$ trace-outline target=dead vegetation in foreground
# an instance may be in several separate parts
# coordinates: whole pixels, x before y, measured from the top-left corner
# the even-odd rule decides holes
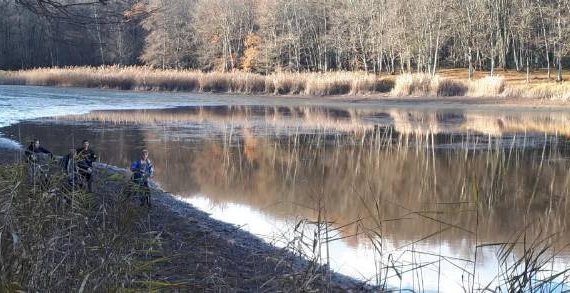
[[[51,86],[98,88],[126,90],[204,92],[212,92],[248,94],[326,96],[337,95],[362,95],[379,94],[399,96],[459,96],[482,97],[529,98],[570,101],[570,84],[566,82],[557,83],[542,78],[542,72],[537,72],[532,80],[526,80],[525,74],[506,72],[491,77],[480,72],[475,75],[475,79],[469,80],[457,69],[441,70],[438,75],[422,74],[404,74],[393,76],[379,76],[362,72],[294,73],[283,72],[263,75],[238,71],[224,73],[220,72],[205,73],[197,70],[162,70],[149,67],[133,67],[109,66],[105,67],[85,67],[43,68],[10,72],[0,72],[0,84]]]
[[[58,292],[79,291],[181,290],[244,291],[257,290],[278,291],[330,289],[337,292],[345,289],[330,279],[330,274],[311,262],[299,263],[299,259],[288,252],[268,248],[258,240],[248,239],[238,228],[206,221],[207,214],[195,211],[191,216],[178,214],[168,208],[173,202],[164,202],[165,197],[157,196],[152,211],[137,206],[135,201],[125,196],[125,176],[119,172],[106,169],[97,169],[95,195],[66,187],[63,176],[55,174],[40,182],[28,178],[27,165],[1,165],[0,173],[0,292],[49,290]]]

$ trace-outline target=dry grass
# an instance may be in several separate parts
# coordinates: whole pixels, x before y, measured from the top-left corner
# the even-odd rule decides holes
[[[477,97],[497,97],[501,95],[504,91],[506,86],[505,78],[501,76],[487,76],[477,80],[472,81],[467,84],[469,89],[467,95]]]
[[[435,78],[435,91],[438,96],[464,96],[468,90],[468,88],[463,82],[456,80],[440,77]]]
[[[306,87],[306,80],[304,76],[300,74],[288,73],[278,73],[268,77],[268,82],[265,84],[269,84],[268,88],[274,91],[269,93],[282,95],[285,94],[294,94],[292,95],[300,94],[304,92]]]
[[[375,75],[360,72],[302,73],[275,73],[267,76],[256,74],[236,71],[227,73],[214,72],[206,73],[190,70],[160,70],[147,67],[128,67],[111,66],[107,67],[86,67],[44,68],[11,72],[0,73],[0,84],[101,88],[128,90],[169,91],[212,92],[255,94],[296,95],[314,95],[323,96],[328,95],[369,94],[389,91],[394,84],[390,79],[380,78]]]
[[[505,88],[505,82],[503,77],[485,77],[471,82],[448,78],[436,75],[432,76],[428,74],[404,74],[397,77],[394,88],[391,93],[396,96],[451,96],[496,97],[501,95]]]
[[[190,292],[201,291],[257,291],[262,288],[268,291],[314,291],[329,288],[335,292],[345,291],[344,286],[361,286],[358,282],[343,282],[332,279],[328,270],[309,260],[304,264],[292,253],[272,248],[247,235],[236,236],[236,230],[226,231],[227,227],[201,212],[179,215],[180,210],[187,212],[184,207],[177,207],[166,197],[153,197],[153,209],[139,208],[134,198],[128,197],[128,174],[108,166],[95,169],[95,194],[72,188],[68,183],[60,166],[53,162],[44,164],[45,176],[28,176],[28,164],[0,165],[0,268],[0,292],[41,292],[45,291],[64,292],[103,292],[176,291]]]
[[[12,166],[0,166],[0,207],[2,211],[0,218],[0,291],[41,291],[47,289],[60,292],[89,290],[98,291],[113,291],[137,287],[138,282],[144,280],[143,273],[153,265],[140,260],[140,254],[152,255],[152,250],[157,244],[150,231],[146,234],[140,230],[141,217],[137,208],[121,200],[120,194],[111,194],[107,197],[100,197],[79,190],[67,189],[62,183],[63,178],[55,173],[40,184],[27,177],[27,165],[14,165]]]
[[[550,81],[548,78],[547,70],[541,69],[539,70],[530,71],[529,81],[527,84],[526,73],[524,70],[519,72],[512,70],[500,70],[496,71],[496,74],[503,77],[508,86],[514,86],[530,84],[530,85],[555,84],[556,75],[554,71],[552,71]],[[447,78],[465,81],[468,81],[468,70],[463,68],[457,68],[455,69],[444,69],[438,70],[438,75]],[[475,71],[473,75],[474,80],[480,79],[489,76],[489,71]],[[570,71],[563,71],[563,76],[567,77],[570,76]]]
[[[524,85],[520,85],[507,88],[504,93],[504,96],[511,98],[539,98],[547,100],[555,100],[570,101],[570,83],[566,83],[548,84]]]
[[[391,92],[393,95],[400,96],[408,96],[415,95],[424,96],[433,95],[435,89],[436,79],[429,75],[425,74],[402,74],[396,78],[395,85]]]
[[[528,82],[526,72],[508,71],[502,70],[498,73],[504,81],[504,90],[500,95],[509,98],[535,98],[549,100],[561,100],[566,101],[570,100],[570,84],[568,81],[560,82],[556,82],[556,72],[552,71],[550,80],[546,69],[530,71]],[[443,77],[468,82],[468,72],[464,69],[444,69],[438,73]],[[489,72],[479,72],[474,73],[474,80],[485,78]],[[570,75],[570,71],[562,71],[563,78]]]
[[[526,74],[518,72],[501,72],[499,76],[490,77],[486,72],[475,72],[473,81],[468,80],[467,71],[463,69],[453,69],[441,70],[437,76],[425,74],[404,74],[393,77],[381,77],[363,72],[295,73],[280,72],[267,75],[262,75],[238,71],[226,73],[216,72],[206,73],[193,70],[161,70],[148,67],[131,67],[110,66],[106,67],[84,67],[44,68],[11,72],[0,72],[0,84],[103,88],[126,90],[210,92],[245,94],[294,95],[322,96],[341,95],[362,95],[388,93],[397,96],[461,96],[484,97],[516,97],[565,100],[570,99],[570,85],[566,83],[556,83],[548,78],[544,71],[533,72],[529,83],[526,82]]]
[[[570,100],[570,84],[566,82],[560,83],[556,83],[553,79],[548,80],[547,73],[543,71],[533,73],[532,77],[528,83],[526,81],[526,74],[518,72],[501,72],[501,76],[488,76],[486,72],[475,72],[473,81],[468,80],[467,71],[462,69],[450,69],[440,71],[439,75],[433,77],[427,74],[402,74],[397,77],[394,87],[390,93],[396,96],[455,96],[488,97],[527,98],[533,98],[549,100],[561,100],[566,101]]]

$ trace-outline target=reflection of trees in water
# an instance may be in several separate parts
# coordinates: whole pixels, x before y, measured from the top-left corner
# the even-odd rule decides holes
[[[185,158],[186,164],[169,165],[168,178],[158,177],[169,190],[189,191],[198,189],[217,202],[238,202],[253,206],[275,215],[302,215],[310,218],[316,216],[315,209],[319,200],[325,203],[328,215],[339,225],[363,218],[358,229],[376,227],[371,216],[382,220],[401,219],[382,223],[383,232],[401,244],[431,234],[449,226],[438,221],[454,225],[442,234],[443,239],[454,240],[473,238],[477,220],[474,201],[478,195],[480,206],[478,234],[481,241],[498,241],[523,228],[526,222],[541,221],[541,227],[548,231],[559,231],[565,228],[567,223],[565,210],[568,206],[568,162],[561,160],[565,155],[560,149],[549,147],[542,149],[498,149],[492,146],[490,150],[456,149],[431,149],[431,136],[392,136],[390,146],[379,146],[378,141],[384,133],[369,132],[363,141],[348,135],[338,135],[333,141],[318,135],[301,135],[290,137],[254,137],[246,132],[235,136],[231,142],[221,139],[201,142],[197,148],[176,148],[176,159],[155,159],[157,167],[165,161],[177,161],[179,156]],[[356,224],[344,229],[346,234],[355,234]],[[433,141],[445,141],[445,137],[437,136]]]

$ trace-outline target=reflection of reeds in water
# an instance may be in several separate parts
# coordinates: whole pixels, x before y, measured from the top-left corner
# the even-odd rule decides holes
[[[75,115],[56,118],[58,119],[80,121],[98,121],[119,124],[137,124],[192,123],[207,123],[224,128],[229,125],[250,127],[256,122],[261,122],[277,128],[285,128],[298,127],[306,129],[327,129],[334,131],[360,133],[378,126],[393,126],[397,132],[408,134],[436,134],[455,133],[469,131],[496,136],[519,132],[535,132],[570,136],[570,114],[558,112],[552,113],[534,113],[516,112],[512,113],[458,112],[445,112],[393,109],[384,110],[362,109],[336,109],[306,106],[302,107],[276,107],[226,106],[222,107],[192,107],[173,110],[135,110],[113,111],[96,111],[83,115]]]
[[[95,111],[88,114],[60,117],[56,119],[79,121],[98,121],[119,124],[152,124],[175,123],[208,123],[219,126],[222,130],[226,125],[243,126],[250,126],[259,121],[277,128],[289,128],[294,127],[324,129],[330,129],[336,131],[345,131],[360,132],[367,129],[372,129],[374,125],[362,121],[357,117],[361,114],[357,111],[338,110],[332,111],[325,108],[303,107],[268,107],[261,109],[254,109],[244,106],[229,106],[222,109],[215,107],[199,107],[188,109],[184,111],[139,110],[123,111]]]
[[[463,203],[473,211],[473,206],[468,206],[473,195],[468,192],[469,184],[480,185],[482,195],[480,199],[484,204],[489,221],[505,222],[503,211],[510,211],[513,218],[530,204],[538,211],[548,207],[552,213],[564,216],[559,203],[566,203],[567,190],[564,184],[549,186],[554,182],[564,182],[567,175],[565,161],[556,161],[557,153],[547,154],[551,161],[541,167],[538,163],[514,161],[514,157],[530,157],[540,161],[543,150],[492,149],[493,156],[484,153],[448,152],[433,154],[426,152],[425,145],[432,143],[430,138],[420,138],[423,143],[410,150],[402,145],[414,138],[391,138],[393,145],[388,148],[381,148],[370,145],[370,136],[365,144],[350,145],[355,141],[338,142],[340,147],[322,148],[313,147],[320,138],[299,135],[298,140],[293,139],[276,143],[266,140],[246,138],[242,146],[234,143],[234,147],[216,147],[216,142],[205,145],[200,153],[194,156],[193,176],[204,192],[222,200],[239,199],[258,207],[268,206],[288,196],[287,200],[309,208],[312,191],[322,186],[327,201],[336,203],[330,210],[341,222],[349,222],[360,214],[368,212],[361,202],[376,203],[376,199],[382,199],[382,213],[385,218],[397,218],[405,209],[416,210],[438,207],[437,203],[448,203],[451,212]],[[418,233],[395,223],[393,230],[404,239]],[[457,219],[457,224],[468,228],[475,221],[471,212]],[[486,234],[488,239],[505,231],[489,230]],[[542,195],[529,202],[534,189],[538,189]],[[552,188],[557,197],[553,198],[542,192]],[[541,178],[549,178],[537,183],[536,178],[539,167]],[[214,149],[220,149],[213,155],[208,153]],[[420,230],[430,230],[423,226]],[[241,195],[235,197],[237,191]]]
[[[513,231],[524,230],[528,238],[566,230],[568,223],[566,212],[568,205],[568,165],[559,149],[555,145],[557,139],[545,137],[544,147],[528,149],[518,147],[506,148],[493,144],[484,151],[469,150],[439,151],[434,150],[434,142],[444,138],[421,135],[395,135],[380,130],[368,132],[360,138],[348,135],[327,136],[327,132],[314,134],[292,133],[286,137],[282,136],[259,138],[235,128],[232,138],[226,134],[224,139],[203,144],[192,158],[192,179],[201,191],[217,202],[240,202],[277,215],[302,215],[320,231],[314,234],[316,243],[323,246],[336,239],[344,239],[355,245],[363,241],[373,243],[377,250],[384,249],[388,238],[398,250],[377,251],[385,257],[403,251],[416,251],[415,245],[422,243],[447,243],[472,265],[476,261],[471,258],[488,243],[500,241],[505,247],[512,246],[511,257],[520,257],[520,261],[539,251],[523,249],[509,237]],[[422,264],[408,264],[396,269],[384,259],[378,270],[378,283],[398,271],[420,269]],[[501,278],[515,278],[516,268],[504,268]],[[548,249],[559,249],[559,242],[548,242]],[[536,259],[533,264],[543,266],[544,261]],[[323,262],[327,257],[321,254],[318,259]],[[561,242],[569,242],[568,237],[562,237]],[[479,253],[478,259],[490,257]],[[525,228],[525,223],[536,223]],[[323,236],[325,232],[336,236]],[[328,223],[334,223],[337,228],[331,227]],[[446,257],[445,261],[457,261]]]
[[[505,133],[522,133],[529,132],[555,134],[570,136],[570,115],[563,113],[553,113],[546,116],[534,115],[519,116],[517,115],[502,115],[492,116],[480,114],[470,114],[466,115],[466,122],[462,129],[467,130],[478,131],[494,135],[501,135]],[[481,131],[483,128],[485,132]]]

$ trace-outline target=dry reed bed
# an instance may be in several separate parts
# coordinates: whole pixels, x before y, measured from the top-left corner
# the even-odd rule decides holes
[[[502,94],[506,86],[504,78],[496,76],[494,77],[489,76],[475,81],[463,81],[425,74],[405,74],[399,76],[396,80],[394,89],[390,92],[394,95],[399,96],[409,96],[413,95],[420,96],[452,96],[491,97],[497,97]]]
[[[458,96],[481,97],[522,98],[534,98],[546,100],[553,100],[570,101],[570,83],[544,83],[536,85],[519,85],[510,85],[504,76],[488,76],[475,80],[470,81],[439,76],[433,76],[426,74],[404,74],[397,77],[394,88],[392,89],[391,94],[397,96]]]
[[[553,99],[566,101],[570,100],[570,84],[566,83],[553,84],[547,83],[536,85],[510,85],[503,76],[487,76],[473,81],[426,74],[403,74],[396,77],[381,77],[363,72],[295,73],[282,72],[264,75],[236,71],[227,73],[215,72],[206,73],[194,70],[163,70],[146,67],[129,67],[109,66],[107,67],[85,67],[43,68],[10,72],[0,72],[0,84],[103,88],[126,90],[167,91],[212,92],[251,94],[328,96],[335,95],[360,95],[386,93],[396,96],[461,96]]]
[[[0,84],[76,87],[103,88],[126,90],[173,91],[218,92],[255,94],[299,95],[314,95],[321,96],[325,95],[368,94],[382,92],[388,92],[393,86],[393,80],[378,77],[374,75],[359,72],[311,73],[276,73],[265,76],[257,74],[242,72],[221,73],[217,72],[204,73],[199,71],[185,70],[160,70],[147,67],[88,67],[44,68],[11,72],[0,73]]]

